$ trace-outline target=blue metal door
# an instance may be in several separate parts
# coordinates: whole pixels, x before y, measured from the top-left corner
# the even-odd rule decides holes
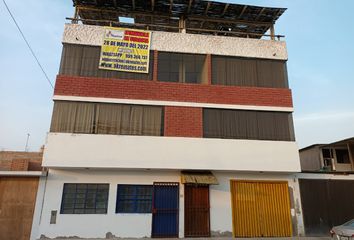
[[[153,199],[152,206],[153,204],[152,217],[152,237],[158,238],[159,237],[163,238],[168,237],[178,237],[179,208],[179,183],[171,182],[155,182],[153,185]]]

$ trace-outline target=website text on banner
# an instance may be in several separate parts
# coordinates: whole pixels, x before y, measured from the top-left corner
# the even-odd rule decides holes
[[[99,65],[99,69],[106,69],[111,70],[131,72],[142,73],[149,73],[149,58],[150,46],[151,32],[148,31],[119,28],[106,27],[103,42],[101,49],[101,53]]]

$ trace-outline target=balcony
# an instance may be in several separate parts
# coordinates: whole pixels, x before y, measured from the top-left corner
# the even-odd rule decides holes
[[[258,171],[281,172],[296,172],[300,171],[300,165],[298,153],[298,148],[295,142],[283,141],[245,140],[216,139],[194,138],[164,137],[142,136],[111,135],[75,134],[65,133],[48,133],[44,155],[43,166],[54,168],[84,168],[123,169],[168,169],[181,170],[186,169],[234,171]]]

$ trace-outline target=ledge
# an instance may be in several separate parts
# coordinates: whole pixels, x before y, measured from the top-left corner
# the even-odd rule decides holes
[[[0,171],[0,176],[13,176],[30,177],[38,177],[45,176],[47,175],[47,171]]]
[[[286,43],[283,41],[276,41],[257,39],[253,39],[233,37],[215,36],[197,34],[177,33],[157,31],[152,31],[151,49],[161,51],[188,53],[207,54],[256,58],[283,60],[287,60],[288,57],[286,47]],[[95,46],[101,46],[102,44],[104,33],[104,27],[100,26],[77,24],[65,24],[65,27],[63,37],[63,43],[79,44]]]
[[[283,172],[300,172],[300,164],[297,145],[295,142],[281,141],[247,140],[175,137],[132,136],[122,135],[108,135],[57,133],[48,133],[44,154],[43,166],[53,168],[91,168],[114,169],[124,168],[127,169],[156,169],[189,170],[254,171]]]

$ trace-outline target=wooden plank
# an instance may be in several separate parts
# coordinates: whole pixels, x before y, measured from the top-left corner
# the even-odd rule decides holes
[[[185,187],[185,237],[210,237],[210,213],[209,190],[209,185],[186,184]]]
[[[189,21],[190,20],[203,21],[214,22],[223,23],[238,24],[242,24],[254,26],[266,26],[270,27],[273,23],[267,22],[247,21],[238,19],[236,20],[228,19],[224,19],[212,17],[200,16],[188,16]],[[126,15],[130,17],[141,16],[156,16],[156,17],[169,19],[172,15],[168,13],[165,14],[159,13],[153,13],[136,11],[132,11],[128,14],[124,12],[118,10],[113,10],[101,8],[96,8],[84,6],[77,6],[81,9],[79,10],[94,11],[112,13],[120,15]],[[170,5],[170,9],[172,10],[172,5]],[[173,0],[170,1],[173,2]]]
[[[155,6],[155,0],[151,0],[151,10],[153,13]]]
[[[347,142],[348,153],[349,151],[349,156],[352,167],[352,172],[354,169],[354,144],[349,142],[348,144]]]
[[[132,0],[132,8],[134,12],[135,9],[135,0]]]
[[[0,216],[0,239],[4,239],[29,240],[30,238],[31,229],[38,184],[38,177],[33,178],[27,177],[2,177],[0,180],[0,205],[1,209]]]
[[[271,40],[275,40],[275,34],[274,25],[271,25],[270,30],[270,34]]]
[[[238,15],[238,19],[240,19],[246,10],[247,9],[247,5],[245,5],[242,10],[239,16]]]
[[[221,16],[224,16],[230,4],[226,4],[222,13]]]
[[[265,8],[262,8],[260,12],[258,14],[255,20],[256,21],[258,21],[263,12],[264,12]]]
[[[205,10],[204,15],[207,15],[209,9],[211,5],[211,3],[212,2],[208,1],[207,6]]]
[[[172,14],[173,0],[170,0],[170,4],[169,13]]]
[[[190,12],[193,0],[189,0],[189,2],[187,11],[188,15]]]

